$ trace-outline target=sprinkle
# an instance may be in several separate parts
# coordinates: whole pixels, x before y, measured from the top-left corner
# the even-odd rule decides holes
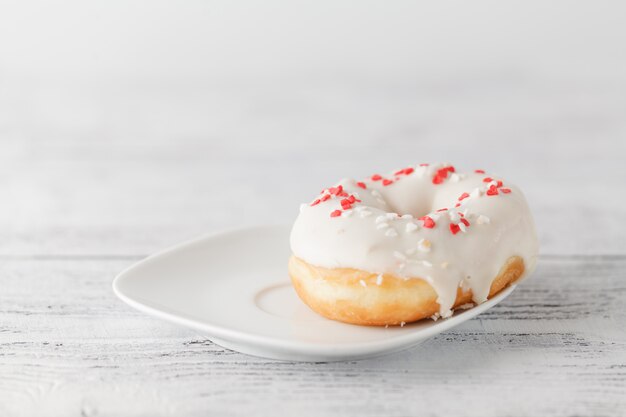
[[[450,211],[449,213],[449,217],[452,222],[457,223],[460,221],[460,215],[455,211]]]
[[[398,214],[394,213],[386,213],[386,215],[385,215],[387,219],[392,220],[396,219],[398,216]]]
[[[457,181],[458,183],[461,178],[458,174],[454,173],[450,176],[450,181],[456,183]]]
[[[511,189],[507,188],[501,188],[500,191],[506,194],[511,193]]]
[[[405,214],[400,217],[403,219],[413,219],[413,216],[409,214]]]
[[[477,219],[477,224],[481,225],[482,224],[489,224],[490,222],[490,218],[484,215],[479,215]]]
[[[381,229],[385,229],[389,227],[389,224],[387,223],[380,223],[378,224],[377,224],[376,228],[380,230]]]
[[[393,180],[385,179],[382,182],[383,186],[387,186],[393,183]]]
[[[419,165],[419,166],[424,167],[426,167],[430,165],[427,163],[422,163],[420,164]]]
[[[343,213],[344,216],[348,217],[352,215],[353,214],[353,210],[345,210]]]
[[[389,228],[385,233],[386,236],[391,237],[396,237],[398,234],[396,230],[392,228]]]
[[[359,281],[360,285],[364,287],[365,287],[367,286],[366,282],[362,279],[360,280]]]
[[[469,197],[471,197],[469,196],[471,195],[466,192],[464,192],[458,199],[458,201],[461,201]]]
[[[480,174],[485,174],[485,171],[481,169],[477,169],[473,172]]]
[[[324,202],[325,201],[326,201],[331,198],[331,195],[329,194],[325,194],[321,197],[320,201]]]
[[[382,178],[383,177],[378,174],[374,174],[371,178],[371,180],[376,181],[378,181],[382,179]]]
[[[486,192],[487,195],[490,196],[498,195],[498,190],[496,186],[493,185],[489,187],[489,188]]]
[[[360,202],[360,200],[357,200],[355,196],[354,195],[350,195],[347,199],[351,204],[356,202]]]
[[[472,199],[480,197],[481,193],[481,190],[479,188],[475,188],[470,194],[470,198],[472,198]]]
[[[317,199],[311,203],[311,206],[314,206],[320,203],[320,199]]]
[[[361,210],[363,211],[359,211],[359,216],[362,218],[368,217],[372,215],[372,212],[368,210]]]
[[[376,217],[375,222],[377,224],[384,222],[388,219],[387,218],[385,215],[381,215]]]
[[[364,189],[366,189],[367,188],[365,183],[363,182],[357,182],[356,185],[361,188]]]
[[[332,212],[331,211],[330,217],[336,217],[341,216],[341,212],[340,210],[336,210]]]
[[[408,234],[409,233],[413,232],[418,229],[418,225],[412,222],[410,222],[406,224],[405,230]]]
[[[343,192],[343,188],[342,185],[338,185],[337,187],[332,187],[328,189],[328,191],[330,194],[337,195]]]
[[[463,218],[461,219],[461,223],[467,227],[471,226],[470,225],[469,221],[467,219]]]
[[[436,210],[436,212],[443,212],[449,210],[446,208],[443,208]]]
[[[501,187],[503,186],[503,182],[500,180],[498,180],[497,183],[497,187]]]
[[[452,234],[455,235],[460,231],[460,227],[456,224],[450,223],[449,227]]]
[[[395,257],[400,260],[405,260],[407,259],[405,255],[403,253],[396,251],[393,252],[394,257]]]
[[[435,222],[431,217],[427,216],[424,216],[418,220],[422,220],[423,224],[423,227],[428,228],[434,228],[435,226]]]
[[[404,169],[404,173],[405,175],[409,175],[413,173],[414,172],[414,168],[410,167]]]
[[[460,231],[461,231],[465,233],[466,231],[466,224],[462,223],[458,223],[457,226],[459,227]]]
[[[340,201],[341,205],[344,210],[350,209],[352,205],[351,206],[351,202],[347,199],[344,199]]]
[[[422,238],[418,242],[418,250],[420,250],[422,252],[429,252],[431,251],[431,247],[432,245],[430,241]]]
[[[380,286],[382,283],[384,278],[382,274],[379,274],[376,279],[376,285]]]
[[[483,180],[483,182],[488,183],[494,180],[490,177],[485,177]]]

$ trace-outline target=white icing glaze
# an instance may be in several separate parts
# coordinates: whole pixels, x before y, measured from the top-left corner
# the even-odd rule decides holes
[[[291,248],[294,255],[313,265],[329,268],[354,268],[378,274],[390,273],[407,279],[422,278],[431,284],[437,293],[441,317],[449,317],[459,287],[472,290],[475,304],[486,301],[492,281],[509,256],[519,256],[525,261],[526,275],[534,270],[538,252],[538,243],[534,224],[527,202],[519,189],[495,176],[476,172],[461,174],[449,170],[442,178],[436,174],[451,165],[445,163],[414,167],[403,173],[384,176],[388,181],[368,179],[361,182],[365,190],[354,179],[344,179],[335,186],[341,185],[344,196],[338,196],[325,191],[318,199],[325,194],[332,194],[323,201],[303,206],[291,232]],[[423,215],[436,222],[433,228],[424,227]],[[344,201],[351,195],[360,200],[349,204]]]

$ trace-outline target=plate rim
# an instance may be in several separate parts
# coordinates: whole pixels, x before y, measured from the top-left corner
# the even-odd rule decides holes
[[[223,236],[255,230],[289,228],[286,223],[255,225],[221,230],[190,239],[156,252],[136,262],[116,275],[112,283],[112,289],[116,296],[131,307],[149,315],[179,325],[206,333],[209,339],[213,336],[218,339],[223,339],[236,344],[250,344],[262,349],[294,353],[303,356],[322,356],[336,358],[383,354],[387,351],[396,351],[407,348],[433,337],[467,321],[490,309],[508,297],[516,289],[517,284],[510,285],[495,296],[487,301],[450,318],[442,320],[435,325],[404,334],[367,342],[343,343],[332,346],[328,345],[315,345],[310,343],[277,339],[273,337],[230,329],[226,327],[177,314],[165,306],[157,307],[148,300],[129,296],[121,289],[121,285],[135,270],[164,256],[170,256],[186,249]],[[353,325],[343,323],[347,326]]]

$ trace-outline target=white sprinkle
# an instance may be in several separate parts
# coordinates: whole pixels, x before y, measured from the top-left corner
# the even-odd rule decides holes
[[[300,212],[304,211],[304,209],[309,205],[305,204],[301,204],[300,207]]]
[[[422,252],[430,252],[431,248],[432,245],[430,241],[426,239],[420,239],[418,242],[418,250]]]
[[[386,236],[390,237],[394,237],[398,236],[398,234],[396,230],[392,228],[389,228],[385,233]]]
[[[450,180],[452,182],[459,182],[460,178],[460,176],[458,174],[454,173],[452,175],[451,173]]]
[[[460,217],[457,211],[450,209],[448,212],[451,222],[456,223],[457,223],[460,221]]]
[[[387,219],[386,216],[382,215],[376,217],[375,222],[377,224],[384,222],[386,222]]]
[[[360,281],[359,279],[359,282],[361,286],[366,287],[367,285],[365,281],[361,279]]]
[[[445,261],[441,263],[440,266],[443,269],[447,269],[448,265],[449,267],[449,262]]]
[[[490,218],[486,216],[482,215],[479,215],[477,219],[477,224],[489,224],[490,222]]]
[[[470,194],[469,198],[477,198],[481,196],[481,192],[480,188],[475,188]]]
[[[406,322],[402,321],[400,324],[401,327],[404,327],[406,324]]]
[[[459,222],[457,225],[461,231],[465,233],[467,229],[465,224],[463,222]]]
[[[406,256],[402,253],[397,251],[394,251],[393,254],[395,258],[402,260],[406,260]]]
[[[376,285],[380,286],[382,283],[383,281],[383,277],[384,278],[382,274],[379,274],[376,279]]]
[[[406,224],[405,230],[408,234],[409,233],[413,232],[418,229],[418,225],[412,222],[410,222]]]
[[[357,192],[353,192],[352,194],[356,199],[360,199],[360,197],[358,193]]]
[[[452,316],[453,312],[452,310],[448,310],[441,313],[441,317],[445,319],[446,318],[448,318]]]
[[[425,260],[422,260],[422,264],[427,267],[429,267],[429,268],[433,266],[434,265],[430,262]]]
[[[498,182],[496,181],[491,181],[488,185],[489,187],[493,186],[497,186],[498,184]]]
[[[465,310],[470,309],[474,307],[474,304],[472,303],[468,303],[461,305],[455,308],[461,310]]]
[[[440,314],[438,313],[436,313],[430,317],[433,321],[437,321],[440,317]]]
[[[375,227],[378,229],[384,229],[389,227],[389,224],[387,223],[380,223]]]
[[[410,248],[406,250],[405,253],[409,256],[413,255],[416,251],[416,249],[414,248]]]
[[[413,216],[409,214],[405,214],[400,217],[403,219],[413,219]]]
[[[394,213],[386,213],[386,215],[387,219],[392,220],[396,219],[398,216],[398,214]]]

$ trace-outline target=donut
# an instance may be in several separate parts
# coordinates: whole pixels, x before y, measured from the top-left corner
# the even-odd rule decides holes
[[[487,300],[534,270],[538,254],[538,242],[534,222],[524,195],[517,187],[498,176],[479,169],[464,173],[458,172],[452,164],[439,163],[411,166],[383,175],[375,174],[363,180],[345,179],[323,191],[309,203],[302,204],[290,234],[291,256],[288,263],[288,270],[294,288],[300,298],[313,310],[326,318],[352,324],[378,326],[402,325],[426,318],[437,319],[450,317],[456,309],[470,308]]]

